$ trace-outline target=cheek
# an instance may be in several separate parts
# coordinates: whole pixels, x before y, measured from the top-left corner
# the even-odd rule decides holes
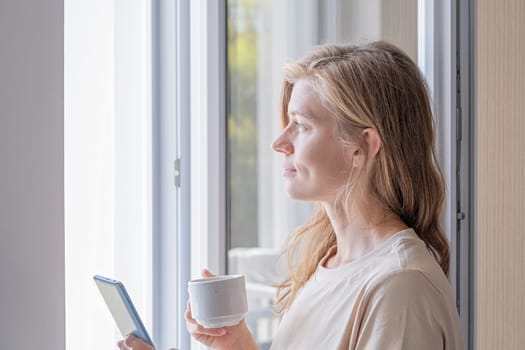
[[[326,143],[325,145],[320,144],[318,147],[309,149],[308,152],[302,153],[299,157],[302,161],[300,165],[304,167],[304,171],[313,176],[318,176],[324,178],[325,180],[332,179],[336,179],[340,180],[343,177],[347,176],[350,168],[351,160],[349,161],[340,147],[327,147]]]
[[[303,172],[313,172],[317,170],[326,166],[326,153],[324,149],[322,144],[310,144],[303,146],[301,145],[295,149],[295,157],[297,164],[298,170],[303,170]]]
[[[339,147],[334,147],[326,158],[327,158],[326,166],[329,170],[333,177],[337,178],[339,180],[343,179],[346,180],[350,174],[352,167],[352,158],[344,148],[341,146]]]

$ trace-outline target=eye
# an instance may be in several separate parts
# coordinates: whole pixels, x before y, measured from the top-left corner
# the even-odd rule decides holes
[[[303,130],[307,127],[304,124],[299,122],[300,121],[294,120],[293,123],[298,130]]]

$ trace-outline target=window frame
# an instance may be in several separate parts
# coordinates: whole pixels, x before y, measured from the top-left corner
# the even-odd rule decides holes
[[[190,0],[184,0],[175,2],[166,0],[152,0],[153,88],[153,147],[154,151],[153,172],[154,234],[153,289],[154,293],[153,310],[153,337],[158,347],[164,349],[176,347],[185,349],[189,347],[190,339],[185,327],[184,313],[188,297],[186,286],[190,276],[191,221],[190,216],[191,185],[190,166],[190,73],[188,69],[190,58],[190,31],[189,18]]]
[[[475,59],[470,53],[474,51],[475,42],[471,39],[475,32],[474,28],[475,0],[464,1],[434,1],[435,41],[434,45],[435,59],[434,101],[438,119],[437,135],[439,148],[438,153],[447,186],[446,203],[443,220],[451,248],[450,281],[457,305],[464,338],[465,348],[470,349],[475,345],[475,292],[474,288],[475,268],[474,260],[475,256],[475,192],[475,170],[474,143],[475,139],[474,94],[475,79],[474,75]]]
[[[202,268],[207,268],[215,274],[225,274],[227,268],[226,213],[226,88],[226,1],[192,0],[190,6],[190,61],[191,101],[190,105],[191,117],[190,127],[191,139],[190,145],[191,169],[191,277],[199,277]],[[205,347],[192,340],[191,349],[204,349]]]

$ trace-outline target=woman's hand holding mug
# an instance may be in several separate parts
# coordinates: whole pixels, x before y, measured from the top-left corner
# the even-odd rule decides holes
[[[191,304],[189,300],[188,302],[185,317],[188,330],[194,339],[207,346],[213,349],[222,350],[229,350],[242,349],[244,350],[257,349],[256,344],[250,332],[243,319],[235,325],[216,328],[206,328],[198,323],[192,315]],[[216,277],[207,270],[202,270],[202,277],[207,278],[212,278]],[[243,300],[238,300],[239,304],[243,302]],[[190,282],[190,288],[195,288],[191,286],[192,282]],[[197,293],[194,290],[189,292]],[[205,310],[210,310],[208,306]]]

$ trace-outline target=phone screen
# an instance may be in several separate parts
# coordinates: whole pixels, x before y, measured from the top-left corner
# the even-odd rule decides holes
[[[153,345],[151,340],[140,318],[133,305],[129,296],[121,282],[100,276],[95,276],[94,279],[123,337],[125,337],[129,334],[133,334],[138,337]]]

